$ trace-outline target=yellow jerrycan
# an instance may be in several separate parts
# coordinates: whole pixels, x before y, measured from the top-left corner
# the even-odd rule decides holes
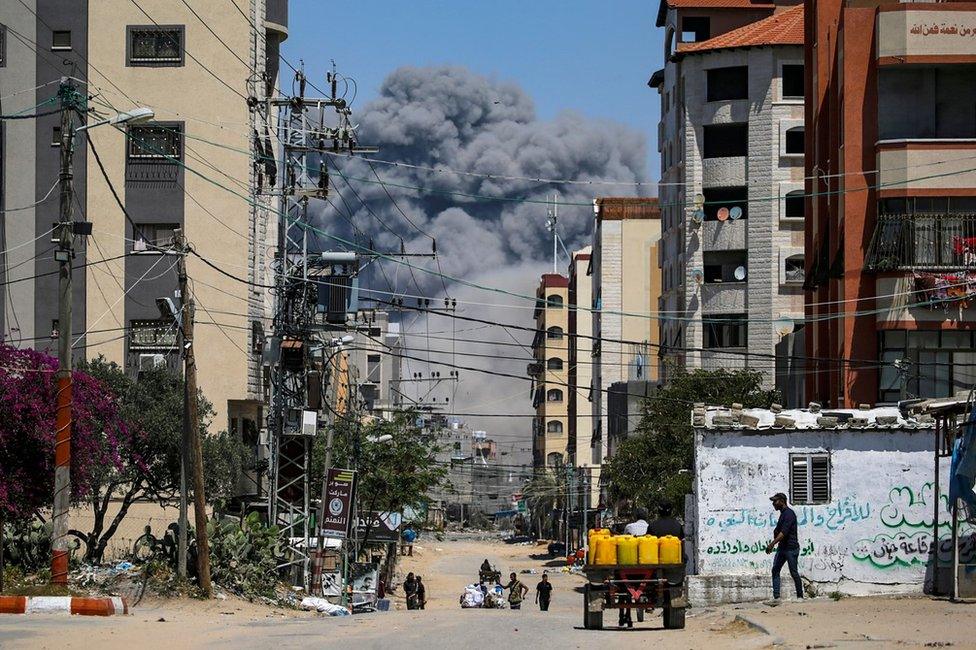
[[[646,535],[639,538],[639,550],[638,548],[639,562],[642,565],[651,565],[659,563],[659,541],[657,537],[652,535]]]

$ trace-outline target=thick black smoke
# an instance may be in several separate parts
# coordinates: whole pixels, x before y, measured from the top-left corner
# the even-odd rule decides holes
[[[322,228],[378,250],[399,251],[402,243],[407,252],[431,252],[431,238],[436,238],[439,266],[427,258],[406,258],[412,263],[456,277],[526,295],[533,295],[541,273],[552,270],[552,239],[546,228],[545,204],[466,197],[472,195],[544,201],[555,193],[559,198],[559,233],[569,251],[590,243],[593,220],[592,200],[598,196],[636,194],[634,186],[553,184],[441,173],[374,163],[375,172],[388,186],[384,189],[368,165],[356,159],[330,158],[333,195],[318,218]],[[574,180],[646,181],[645,135],[622,125],[565,111],[549,122],[537,118],[532,100],[516,85],[488,78],[459,67],[403,67],[393,72],[383,84],[378,98],[354,113],[361,144],[380,146],[377,159],[484,174]],[[367,277],[371,288],[442,298],[445,293],[459,300],[458,314],[532,326],[530,302],[454,284],[424,271],[385,262]],[[457,411],[530,413],[529,384],[524,380],[493,378],[465,371],[452,403]],[[431,332],[430,349],[451,350],[451,343],[434,337],[461,330],[457,337],[515,343],[505,330],[456,321],[444,317],[414,318],[407,309],[402,321],[412,334]],[[457,351],[520,358],[516,360],[456,356],[456,363],[525,376],[525,348],[458,343]],[[522,437],[519,447],[530,446],[528,418],[469,421],[506,442]],[[410,355],[427,357],[428,338],[410,336]],[[442,404],[454,389],[443,384],[432,393]],[[510,332],[524,346],[531,344],[531,332]],[[427,365],[411,361],[408,372],[428,372]],[[568,262],[560,247],[559,270],[565,274]],[[430,358],[451,361],[451,356],[434,353]],[[416,398],[427,392],[414,387],[409,394]],[[396,186],[423,187],[430,191],[420,192]],[[463,304],[461,300],[510,306]],[[430,366],[446,375],[449,368]],[[323,241],[323,247],[336,248],[335,243]]]

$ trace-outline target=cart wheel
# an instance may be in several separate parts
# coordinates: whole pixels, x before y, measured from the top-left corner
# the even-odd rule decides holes
[[[685,629],[685,608],[673,607],[666,607],[663,611],[663,624],[665,629]]]
[[[644,622],[645,614],[645,610],[640,608],[636,610],[636,617],[638,622]]]
[[[603,610],[602,595],[598,593],[591,593],[590,585],[586,584],[584,588],[584,629],[603,629]]]

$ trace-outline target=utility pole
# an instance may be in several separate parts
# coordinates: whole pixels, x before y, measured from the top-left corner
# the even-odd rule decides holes
[[[181,331],[184,366],[184,421],[182,465],[184,469],[180,476],[185,479],[185,470],[188,465],[192,467],[194,499],[195,531],[197,554],[198,585],[208,598],[212,592],[203,469],[202,441],[200,437],[195,356],[193,346],[193,329],[194,307],[187,284],[186,255],[188,251],[182,231],[179,231],[176,243],[179,249],[178,272],[181,303]],[[185,480],[181,497],[181,506],[185,505]]]
[[[52,516],[52,548],[51,583],[57,585],[67,585],[69,552],[67,535],[71,488],[70,473],[72,422],[72,352],[71,348],[72,316],[72,267],[74,230],[73,225],[73,186],[74,86],[70,79],[62,78],[59,90],[61,111],[60,132],[60,204],[58,230],[59,242],[55,257],[59,264],[59,293],[58,348],[59,367],[56,377],[56,419],[54,497]]]

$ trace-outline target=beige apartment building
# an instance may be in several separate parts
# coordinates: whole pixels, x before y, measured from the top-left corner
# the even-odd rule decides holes
[[[588,274],[592,256],[592,246],[588,246],[573,252],[569,267],[568,280],[569,363],[568,416],[569,433],[568,448],[569,462],[578,469],[590,486],[590,500],[587,506],[594,506],[599,502],[600,462],[593,459],[592,449],[588,449],[586,444],[580,445],[580,440],[587,441],[592,435],[594,416],[594,407],[592,398],[593,356],[593,313],[591,309],[593,292],[591,279]]]
[[[135,374],[154,365],[181,366],[175,328],[161,316],[154,300],[177,295],[177,255],[161,252],[179,227],[198,256],[188,255],[187,267],[196,308],[195,346],[200,387],[218,412],[211,428],[237,430],[255,442],[263,420],[260,351],[271,308],[267,291],[257,285],[271,284],[269,266],[276,238],[274,211],[256,208],[251,192],[259,176],[267,189],[266,169],[253,163],[254,132],[266,135],[267,116],[254,109],[277,85],[279,44],[287,35],[287,0],[229,0],[222,2],[151,0],[102,0],[82,4],[65,0],[28,0],[0,3],[0,95],[17,94],[3,102],[3,113],[26,111],[57,96],[60,78],[70,76],[80,92],[89,95],[87,123],[141,106],[154,111],[153,121],[120,128],[100,125],[74,137],[75,219],[93,222],[92,236],[76,241],[72,332],[61,332],[57,318],[57,269],[48,232],[59,218],[57,192],[45,199],[59,175],[58,115],[3,123],[1,208],[38,204],[4,219],[0,251],[4,249],[0,330],[6,343],[56,352],[58,335],[76,338],[75,358],[103,355]],[[136,226],[131,225],[113,195],[113,189]]]
[[[588,273],[592,279],[592,360],[592,387],[593,421],[591,439],[591,462],[598,465],[611,456],[620,438],[627,435],[629,427],[612,436],[608,424],[610,390],[616,384],[634,381],[652,385],[658,381],[658,352],[659,346],[658,303],[661,293],[661,278],[658,260],[661,232],[660,211],[657,198],[641,197],[599,198],[594,201],[595,223],[592,252]],[[637,422],[632,418],[628,421],[631,426]]]
[[[561,466],[569,462],[569,424],[568,420],[569,362],[569,342],[568,278],[559,274],[543,274],[538,288],[534,315],[536,322],[536,334],[532,344],[534,360],[527,368],[533,382],[531,395],[535,416],[533,423],[533,464],[536,468]]]

